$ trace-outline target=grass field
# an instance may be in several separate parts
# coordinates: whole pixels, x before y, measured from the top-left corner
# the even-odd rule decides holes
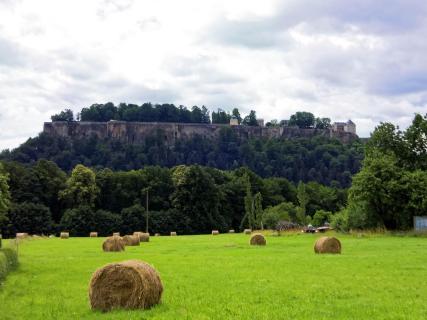
[[[340,235],[344,252],[340,255],[314,255],[313,245],[317,235],[302,234],[277,237],[267,237],[267,247],[248,246],[249,236],[240,234],[214,236],[209,235],[199,236],[151,237],[150,243],[141,243],[141,247],[127,247],[124,253],[104,253],[101,249],[102,238],[83,238],[31,240],[24,242],[19,248],[21,264],[19,270],[11,273],[0,289],[0,319],[225,319],[427,319],[427,238],[382,236],[358,237]],[[165,288],[161,304],[148,311],[116,311],[104,314],[90,310],[88,302],[88,284],[93,271],[107,263],[127,259],[141,259],[150,263],[159,271]]]

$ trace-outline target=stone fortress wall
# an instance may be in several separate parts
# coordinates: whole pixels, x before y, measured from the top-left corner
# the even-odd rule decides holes
[[[163,136],[165,143],[172,146],[176,140],[183,139],[188,139],[196,135],[206,138],[213,139],[218,139],[222,128],[229,128],[236,134],[239,139],[262,138],[278,138],[289,139],[303,137],[323,136],[337,139],[344,143],[348,143],[357,138],[357,135],[351,132],[338,131],[331,129],[302,129],[295,127],[263,127],[237,125],[231,126],[227,124],[178,123],[158,122],[135,122],[115,121],[114,120],[107,122],[67,122],[63,121],[51,122],[44,122],[43,133],[65,137],[85,138],[94,135],[101,139],[116,139],[128,143],[142,143],[147,137],[159,135]]]

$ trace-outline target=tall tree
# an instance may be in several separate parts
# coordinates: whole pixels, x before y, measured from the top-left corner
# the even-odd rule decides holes
[[[9,207],[10,203],[10,195],[8,183],[8,177],[6,173],[4,172],[2,163],[0,163],[0,231],[5,221],[6,223],[6,213]]]
[[[296,112],[295,114],[291,116],[289,122],[289,126],[297,126],[300,128],[310,128],[314,127],[315,123],[315,118],[313,114],[309,112]]]
[[[73,208],[77,207],[82,206],[94,207],[96,198],[99,192],[99,190],[96,184],[95,173],[90,169],[80,164],[73,169],[70,178],[66,182],[66,188],[60,192],[60,198],[64,200],[69,207]]]
[[[306,187],[304,183],[300,181],[298,184],[297,189],[297,196],[299,207],[298,205],[297,212],[297,218],[299,223],[305,224],[306,222],[306,209],[309,199],[306,189]]]
[[[65,109],[58,114],[52,115],[51,118],[52,121],[63,121],[72,122],[74,119],[73,111],[70,109]]]

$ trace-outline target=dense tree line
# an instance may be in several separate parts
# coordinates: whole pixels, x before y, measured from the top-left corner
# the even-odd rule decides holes
[[[361,171],[354,176],[352,185],[349,191],[349,201],[347,209],[337,215],[338,223],[343,229],[354,228],[369,228],[410,229],[413,225],[413,216],[425,216],[427,211],[427,116],[417,114],[408,129],[404,131],[390,123],[382,123],[376,128],[369,141],[366,148],[366,154]]]
[[[141,105],[121,103],[117,106],[110,102],[103,104],[92,104],[91,106],[83,108],[77,115],[75,120],[72,109],[66,109],[57,114],[51,116],[51,121],[65,121],[69,122],[73,121],[106,122],[111,120],[137,122],[158,122],[222,124],[229,124],[232,118],[236,119],[238,124],[250,126],[258,126],[256,111],[252,110],[244,117],[242,117],[238,108],[233,108],[231,113],[220,108],[210,114],[209,110],[205,106],[199,107],[194,105],[190,110],[181,104],[178,108],[173,104],[160,104],[144,103]],[[327,129],[331,127],[331,120],[328,118],[316,118],[311,112],[297,112],[291,116],[289,120],[272,120],[265,125],[269,127],[280,126],[295,126],[301,128],[308,128]]]
[[[195,164],[213,167],[224,170],[230,170],[246,166],[262,177],[283,177],[295,183],[301,180],[305,182],[313,181],[327,185],[332,185],[345,188],[350,186],[352,175],[359,171],[361,159],[363,158],[363,146],[359,141],[355,141],[351,144],[344,144],[336,140],[323,137],[303,138],[296,138],[291,140],[275,139],[258,139],[240,140],[230,128],[224,127],[221,131],[219,138],[214,141],[197,135],[188,140],[179,140],[172,146],[166,145],[160,133],[146,138],[142,144],[133,144],[112,140],[101,140],[94,136],[83,139],[58,137],[42,133],[37,138],[32,138],[13,151],[5,151],[0,155],[0,159],[16,161],[24,163],[33,163],[40,159],[47,159],[53,161],[63,170],[69,171],[76,165],[80,163],[87,166],[99,168],[103,167],[115,170],[126,170],[139,169],[149,165],[158,165],[162,167],[172,167],[182,164],[188,165]]]
[[[140,170],[114,171],[107,169],[94,170],[82,165],[76,165],[68,175],[53,162],[45,160],[39,160],[33,164],[28,165],[7,161],[3,163],[2,176],[5,193],[0,194],[0,199],[7,199],[7,205],[3,207],[3,218],[0,222],[0,227],[5,236],[11,236],[18,232],[26,232],[34,234],[47,234],[67,229],[74,235],[87,236],[90,231],[97,231],[102,235],[107,235],[117,231],[125,233],[146,229],[146,217],[145,198],[148,191],[149,203],[149,232],[166,233],[176,231],[182,234],[208,233],[213,229],[225,231],[231,228],[238,229],[250,226],[254,228],[265,227],[275,227],[278,222],[285,219],[302,224],[310,222],[322,209],[329,213],[338,211],[346,205],[346,191],[335,187],[326,187],[314,182],[299,184],[299,188],[284,178],[262,178],[247,168],[243,167],[230,171],[224,171],[208,167],[179,165],[170,169],[157,166],[150,166]],[[255,212],[249,212],[250,201],[254,201]],[[304,205],[303,215],[298,215],[298,211]],[[303,205],[300,200],[301,196],[306,198]],[[325,216],[319,223],[324,222],[329,218]],[[304,185],[304,191],[300,191],[300,185]]]

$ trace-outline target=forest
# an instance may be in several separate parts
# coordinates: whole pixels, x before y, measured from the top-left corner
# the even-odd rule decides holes
[[[3,234],[7,236],[20,232],[27,232],[33,234],[48,234],[66,230],[75,235],[87,236],[90,231],[97,230],[102,236],[117,232],[125,234],[146,229],[146,202],[148,197],[149,226],[148,230],[165,234],[175,230],[181,234],[193,234],[208,233],[213,229],[224,231],[231,229],[240,230],[245,227],[260,228],[275,228],[279,221],[294,221],[303,224],[310,222],[321,225],[331,217],[332,213],[341,210],[346,205],[346,190],[324,186],[315,182],[294,184],[283,178],[261,178],[249,169],[244,167],[231,171],[226,171],[195,165],[187,166],[181,165],[170,169],[157,166],[150,166],[140,170],[122,171],[113,171],[109,169],[93,170],[80,164],[68,175],[53,162],[46,160],[39,160],[33,164],[25,165],[15,162],[3,162],[1,172],[3,177],[7,176],[9,199],[9,207],[0,218]],[[246,204],[249,200],[254,202],[255,210],[251,213]]]

